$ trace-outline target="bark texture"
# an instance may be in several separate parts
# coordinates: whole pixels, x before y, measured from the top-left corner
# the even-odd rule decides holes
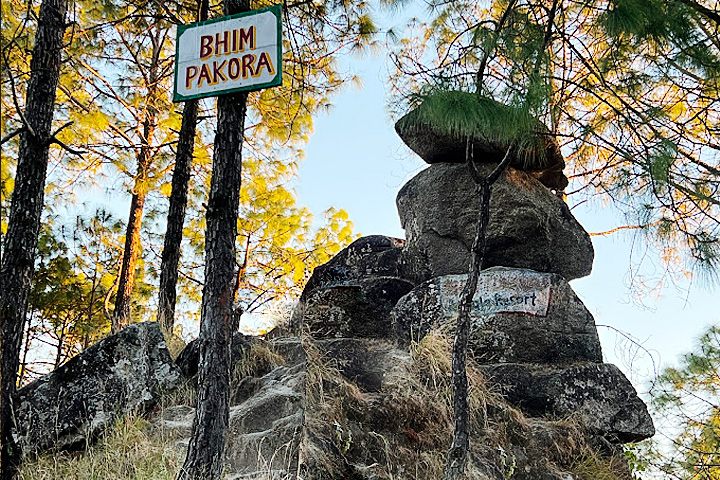
[[[183,112],[181,128],[179,133],[175,164],[173,173],[171,194],[169,200],[169,207],[164,245],[162,253],[159,292],[159,305],[157,319],[164,332],[172,332],[174,324],[177,293],[176,288],[178,276],[178,268],[181,252],[181,246],[187,203],[190,168],[192,163],[195,139],[199,100],[193,99],[185,102]],[[198,21],[206,20],[208,16],[208,0],[200,0],[198,16]]]
[[[510,162],[511,144],[501,162],[489,176],[483,177],[479,174],[473,162],[472,144],[468,138],[466,154],[467,165],[478,187],[479,199],[479,215],[476,234],[471,251],[470,273],[462,291],[458,311],[456,333],[453,345],[452,360],[453,404],[455,421],[453,441],[447,457],[443,480],[458,480],[464,478],[468,458],[470,431],[470,415],[468,399],[468,382],[466,370],[468,343],[470,328],[470,312],[484,258],[486,238],[486,230],[489,220],[489,213],[491,186],[506,169]]]
[[[203,291],[200,332],[199,337],[200,349],[197,406],[192,433],[185,460],[178,478],[182,480],[219,480],[222,474],[224,446],[229,414],[228,400],[230,371],[230,347],[232,334],[237,327],[233,309],[233,290],[235,277],[237,222],[241,182],[242,142],[247,101],[247,92],[220,95],[217,102],[218,116],[210,193],[206,215],[207,221],[205,256],[205,284]],[[225,0],[224,15],[229,15],[249,10],[249,0],[231,1]]]
[[[65,19],[68,8],[68,0],[44,0],[40,7],[36,37],[32,56],[24,117],[27,123],[21,135],[15,185],[11,203],[8,230],[5,240],[0,277],[1,360],[0,403],[1,476],[3,480],[16,479],[21,453],[13,439],[14,421],[13,414],[17,391],[17,377],[20,351],[33,273],[41,217],[44,204],[44,187],[46,179],[51,130],[63,48],[63,37],[66,27]]]

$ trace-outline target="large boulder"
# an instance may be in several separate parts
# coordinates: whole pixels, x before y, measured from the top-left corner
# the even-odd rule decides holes
[[[371,338],[393,338],[389,316],[390,312],[400,298],[412,290],[414,284],[396,277],[368,277],[312,290],[297,306],[294,313],[305,331],[315,338],[335,338],[348,337]]]
[[[566,204],[527,173],[509,168],[492,187],[484,267],[497,266],[515,267],[560,274],[569,280],[590,274],[594,254],[590,237],[573,216]],[[397,203],[402,225],[406,232],[406,243],[403,255],[407,263],[417,266],[415,280],[426,280],[437,276],[467,272],[470,261],[470,249],[475,238],[479,207],[477,188],[464,164],[434,164],[411,179],[398,193]],[[483,175],[489,174],[495,164],[482,164],[478,166]]]
[[[380,235],[372,235],[359,238],[336,254],[333,258],[326,263],[315,268],[303,291],[303,297],[316,289],[339,284],[347,281],[376,276],[403,277],[407,269],[403,264],[401,256],[404,240]]]
[[[412,282],[417,267],[409,264],[403,250],[404,240],[380,235],[372,235],[359,238],[341,251],[326,263],[315,268],[302,293],[298,303],[291,316],[290,331],[296,333],[305,322],[304,317],[308,316],[308,322],[316,325],[315,333],[325,337],[330,329],[333,337],[342,336],[351,332],[356,328],[347,326],[337,329],[337,323],[355,322],[371,316],[370,324],[383,321],[396,301],[414,286]],[[334,302],[338,308],[329,309],[329,305]],[[324,326],[319,324],[325,321],[326,312],[328,325]],[[381,330],[387,330],[386,326],[380,322]],[[368,311],[357,311],[366,307],[370,307]],[[360,315],[354,321],[352,315]]]
[[[446,132],[424,119],[424,102],[399,119],[395,126],[396,132],[407,146],[429,164],[442,163],[466,163],[466,138],[459,134]],[[514,168],[524,170],[536,178],[549,189],[561,191],[569,184],[563,172],[565,164],[558,144],[546,125],[539,121],[534,121],[527,136],[534,140],[525,148],[511,153],[512,157],[511,164]],[[504,156],[510,145],[477,135],[472,139],[475,162],[498,163]],[[468,110],[474,107],[482,108],[475,95],[462,92],[448,92],[447,95],[452,95],[463,104],[457,108],[462,109],[467,117]],[[480,100],[485,102],[485,107],[496,108],[510,115],[514,113],[511,107],[503,106],[488,98]]]
[[[593,317],[566,281],[558,275],[537,272],[529,270],[494,267],[481,272],[470,315],[471,326],[469,348],[477,361],[485,363],[514,362],[565,364],[579,361],[602,362],[601,348]],[[434,278],[418,286],[398,301],[390,315],[396,335],[400,341],[419,340],[432,328],[444,325],[455,318],[467,275],[450,275]]]
[[[19,406],[17,411],[18,441],[28,453],[51,449],[71,449],[85,446],[110,426],[120,414],[145,411],[156,403],[161,393],[177,386],[182,380],[181,372],[171,358],[158,324],[153,321],[130,326],[118,333],[101,340],[51,373],[42,377],[19,391]]]
[[[652,420],[645,405],[630,382],[617,367],[611,364],[582,364],[565,367],[534,366],[522,364],[497,364],[482,366],[481,370],[491,383],[498,386],[507,400],[518,407],[527,415],[535,417],[546,416],[557,417],[578,416],[584,425],[614,443],[636,442],[653,436],[655,432]]]

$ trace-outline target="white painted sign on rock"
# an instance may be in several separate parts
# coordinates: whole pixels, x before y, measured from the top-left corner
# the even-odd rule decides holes
[[[471,317],[475,318],[498,313],[523,313],[536,316],[547,316],[550,300],[550,275],[527,270],[501,270],[481,273],[478,282],[478,287],[473,298],[473,305],[471,311]],[[457,310],[460,296],[468,275],[448,275],[438,279],[438,288],[440,295],[440,300],[445,314],[451,317]]]

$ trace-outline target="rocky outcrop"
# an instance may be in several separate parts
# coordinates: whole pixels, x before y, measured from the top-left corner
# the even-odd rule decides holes
[[[446,396],[450,389],[450,343],[460,295],[465,282],[478,215],[477,189],[463,164],[465,143],[412,121],[397,123],[401,137],[431,165],[402,187],[396,201],[406,236],[405,243],[377,235],[360,239],[314,272],[293,314],[293,324],[302,332],[308,357],[304,425],[300,447],[299,471],[305,479],[346,478],[440,478],[452,427],[452,412]],[[485,261],[471,310],[470,365],[471,405],[484,406],[472,415],[485,423],[473,427],[468,475],[475,479],[577,480],[572,468],[590,455],[612,467],[612,479],[631,478],[619,444],[649,437],[654,431],[648,412],[633,387],[616,367],[604,363],[593,317],[567,282],[591,273],[593,250],[590,238],[555,191],[565,187],[562,158],[551,141],[536,156],[555,159],[534,170],[517,158],[492,189]],[[474,139],[475,155],[481,174],[488,174],[505,151],[503,147]]]
[[[300,298],[287,329],[260,340],[237,335],[233,338],[233,378],[230,394],[230,423],[224,460],[226,479],[278,479],[433,480],[441,477],[453,430],[451,383],[453,327],[467,273],[478,213],[476,188],[463,164],[441,163],[457,160],[458,138],[434,138],[422,129],[402,135],[434,163],[402,187],[397,202],[407,241],[377,235],[359,239],[314,272]],[[585,480],[591,478],[631,480],[621,444],[649,437],[655,432],[646,408],[631,385],[615,366],[604,364],[594,319],[567,282],[590,273],[593,257],[592,243],[563,201],[535,178],[562,173],[561,158],[549,138],[535,159],[556,158],[554,166],[544,163],[533,171],[510,168],[492,188],[485,263],[472,304],[468,369],[471,428],[467,477],[478,480]],[[106,340],[41,381],[25,389],[22,423],[32,426],[25,443],[40,443],[43,428],[63,447],[87,439],[77,432],[100,432],[120,412],[151,404],[159,389],[177,384],[180,370],[190,381],[197,373],[199,343],[191,342],[175,364],[170,362],[157,327],[135,326]],[[187,447],[195,412],[191,401],[164,409],[155,421],[178,436],[178,449]],[[475,155],[481,161],[496,161],[502,147],[477,140]],[[603,465],[603,471],[578,473],[578,465]],[[88,377],[82,387],[68,382],[74,377]],[[479,163],[486,174],[495,164]],[[37,409],[52,398],[51,409]],[[72,390],[67,400],[62,397],[63,388]]]
[[[162,392],[173,388],[180,384],[182,375],[171,359],[158,324],[149,322],[129,326],[121,332],[103,339],[49,374],[19,390],[19,407],[17,413],[18,439],[25,452],[37,452],[48,449],[71,449],[85,446],[112,424],[120,414],[146,411],[157,402]]]
[[[566,367],[545,367],[516,364],[499,364],[480,367],[488,380],[499,387],[507,400],[531,417],[563,417],[578,414],[584,425],[613,443],[624,443],[635,442],[654,436],[655,430],[645,404],[639,399],[633,386],[616,366],[609,364],[583,364]]]
[[[593,258],[593,248],[588,234],[575,219],[564,202],[526,173],[509,168],[492,187],[492,191],[484,268],[495,266],[507,266],[560,274],[569,280],[590,274]],[[477,189],[465,165],[443,163],[430,166],[411,179],[398,193],[397,203],[402,225],[406,232],[405,261],[413,265],[424,266],[415,272],[418,280],[425,280],[442,275],[467,273],[479,207]],[[480,171],[487,175],[495,165],[480,165]]]
[[[530,270],[493,267],[481,273],[471,316],[470,350],[477,360],[483,363],[516,362],[551,364],[565,364],[582,361],[602,362],[602,353],[593,317],[570,287],[566,280],[558,275],[535,272]],[[455,319],[462,289],[468,275],[449,275],[434,278],[418,286],[398,302],[391,313],[391,319],[397,338],[402,342],[421,340],[432,328],[443,327]]]

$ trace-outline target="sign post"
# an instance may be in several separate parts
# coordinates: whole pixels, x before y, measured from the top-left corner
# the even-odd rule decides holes
[[[174,94],[174,102],[213,96],[217,97],[217,127],[214,143],[211,182],[206,211],[205,282],[203,287],[199,341],[200,348],[198,370],[197,404],[191,437],[178,480],[220,480],[223,468],[223,451],[229,415],[230,345],[237,315],[233,304],[236,258],[237,223],[241,186],[242,147],[248,92],[282,84],[282,51],[281,10],[279,6],[248,12],[250,0],[223,0],[225,17],[178,28]]]
[[[259,90],[280,85],[282,81],[282,26],[281,7],[277,5],[269,7],[179,27],[177,35],[174,92],[173,101],[179,102],[191,99],[222,95],[230,92]]]

